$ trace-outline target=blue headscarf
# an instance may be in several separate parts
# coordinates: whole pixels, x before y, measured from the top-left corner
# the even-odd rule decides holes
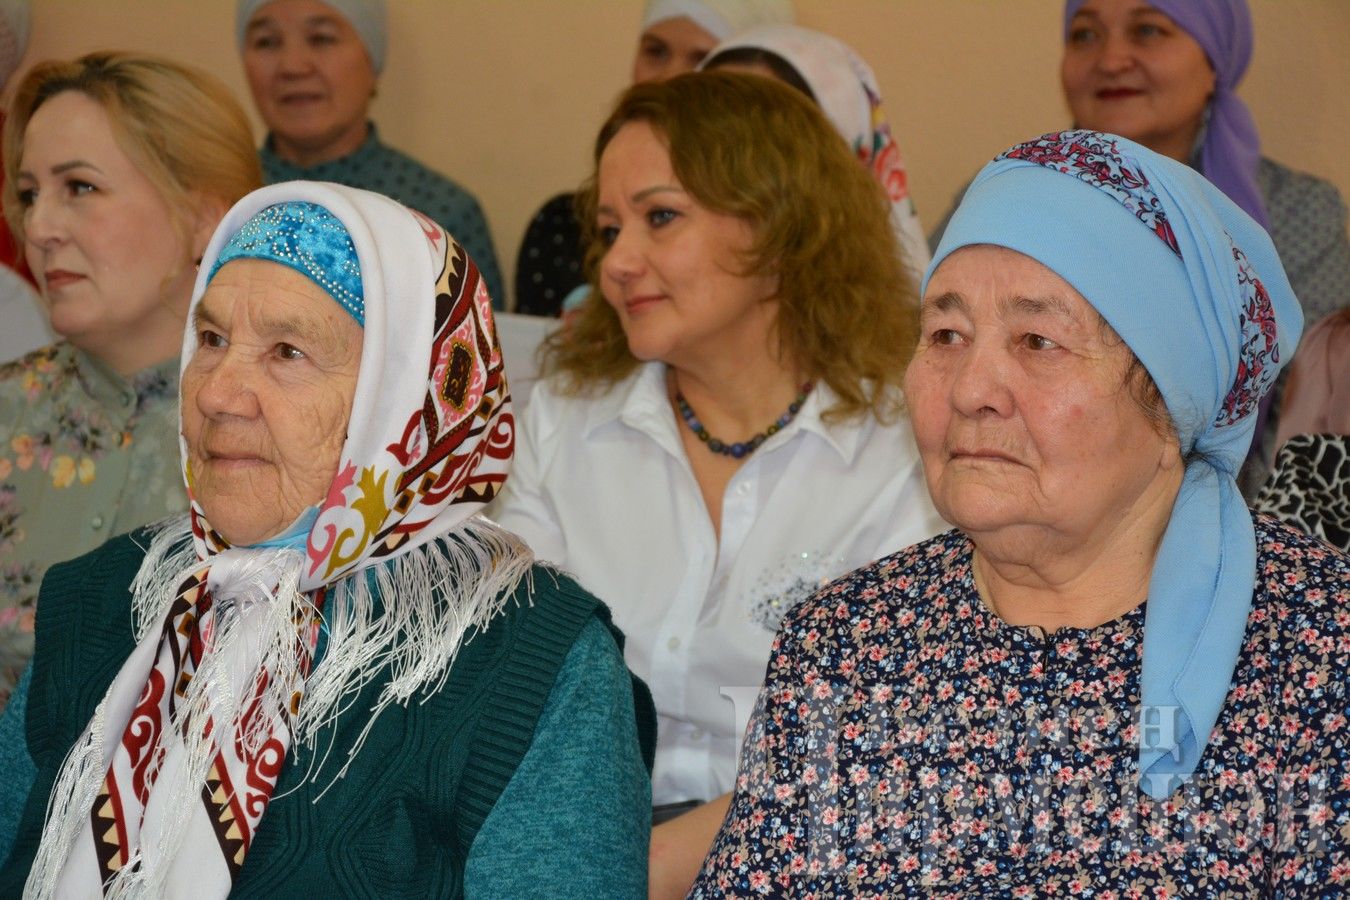
[[[1210,100],[1208,120],[1199,152],[1199,169],[1239,206],[1264,227],[1270,227],[1256,175],[1260,154],[1260,138],[1252,115],[1236,91],[1252,57],[1254,40],[1251,16],[1246,0],[1149,0],[1150,4],[1172,20],[1199,44],[1215,73],[1214,93]],[[1064,12],[1064,31],[1066,41],[1073,17],[1087,0],[1067,0]]]
[[[1251,516],[1234,480],[1250,445],[1258,402],[1293,353],[1302,329],[1302,312],[1269,237],[1255,221],[1198,172],[1124,138],[1081,130],[1046,135],[1006,151],[980,171],[948,226],[924,282],[953,250],[978,243],[1005,247],[1033,258],[1071,284],[1118,333],[1156,382],[1175,423],[1186,464],[1183,481],[1154,564],[1146,608],[1141,686],[1144,715],[1139,756],[1141,788],[1158,799],[1169,795],[1178,776],[1193,774],[1223,705],[1242,642],[1256,580],[1256,542]]]
[[[225,244],[207,276],[208,284],[225,264],[236,259],[258,259],[281,263],[308,277],[322,288],[363,327],[365,310],[360,264],[351,237],[345,226],[323,206],[305,201],[292,201],[267,207],[250,218]]]

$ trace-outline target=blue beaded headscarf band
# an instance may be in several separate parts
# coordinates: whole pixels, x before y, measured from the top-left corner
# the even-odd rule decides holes
[[[249,219],[227,242],[209,273],[207,283],[211,281],[222,266],[236,259],[260,259],[280,263],[304,275],[321,287],[364,328],[365,321],[364,291],[357,253],[346,227],[324,207],[310,202],[292,201],[267,207]]]

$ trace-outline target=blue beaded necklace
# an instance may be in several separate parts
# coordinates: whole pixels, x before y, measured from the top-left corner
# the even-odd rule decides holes
[[[675,398],[680,415],[688,427],[712,452],[738,459],[748,456],[756,450],[770,437],[788,425],[796,416],[814,386],[814,382],[809,381],[802,385],[800,392],[784,413],[772,424],[746,441],[728,444],[710,435],[678,389],[675,393]]]

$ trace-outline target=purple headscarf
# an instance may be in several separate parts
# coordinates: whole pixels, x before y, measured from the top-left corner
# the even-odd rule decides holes
[[[1205,53],[1215,73],[1215,89],[1210,104],[1208,125],[1200,152],[1200,171],[1241,208],[1268,230],[1269,222],[1256,178],[1256,171],[1260,156],[1260,139],[1255,123],[1246,105],[1235,92],[1252,56],[1254,40],[1251,16],[1246,0],[1148,0],[1149,4],[1169,17],[1195,40]],[[1067,41],[1070,21],[1087,0],[1065,0],[1064,34]]]

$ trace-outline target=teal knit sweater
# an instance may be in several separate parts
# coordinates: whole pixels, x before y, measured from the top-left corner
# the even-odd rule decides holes
[[[383,682],[376,678],[316,744],[331,749],[329,765],[307,781],[310,758],[288,758],[269,808],[234,886],[233,896],[493,896],[644,897],[650,794],[634,717],[634,689],[599,602],[556,571],[535,568],[532,593],[525,585],[491,626],[465,643],[444,687],[421,702],[388,708],[380,717],[344,780],[329,784]],[[38,772],[10,860],[0,875],[0,896],[18,895],[36,849],[48,795],[63,758],[134,644],[126,588],[144,556],[135,533],[49,572],[40,599],[25,738]]]

